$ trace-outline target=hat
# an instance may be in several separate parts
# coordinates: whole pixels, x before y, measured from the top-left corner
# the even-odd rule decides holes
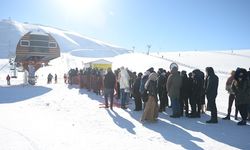
[[[151,73],[154,72],[154,68],[152,67],[147,70],[148,71]]]
[[[170,66],[170,70],[174,69],[172,68],[177,68],[178,71],[178,65],[175,63],[171,63]]]

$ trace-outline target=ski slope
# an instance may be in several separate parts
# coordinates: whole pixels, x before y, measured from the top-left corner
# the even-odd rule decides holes
[[[0,59],[0,95],[0,116],[1,120],[0,125],[0,150],[54,150],[58,149],[63,150],[108,150],[112,149],[117,150],[150,150],[154,149],[158,150],[173,149],[190,149],[194,150],[205,149],[250,149],[249,134],[250,136],[249,121],[247,126],[237,126],[235,121],[232,116],[230,122],[220,119],[225,116],[227,111],[228,95],[225,89],[225,83],[230,71],[238,66],[248,68],[250,64],[250,50],[245,50],[232,53],[227,51],[223,52],[216,51],[204,52],[166,52],[149,56],[141,53],[129,53],[105,58],[113,63],[113,69],[123,66],[127,67],[133,71],[143,72],[150,67],[168,69],[170,64],[174,61],[178,62],[181,70],[187,70],[188,72],[195,68],[203,69],[208,66],[214,67],[220,80],[217,100],[216,98],[219,120],[219,124],[206,124],[205,121],[209,119],[210,113],[203,114],[201,118],[192,119],[184,117],[178,119],[170,118],[171,110],[168,108],[166,112],[160,114],[157,123],[140,124],[139,120],[143,112],[133,112],[134,104],[132,100],[127,110],[114,107],[114,112],[104,108],[99,108],[100,104],[104,101],[103,97],[94,94],[83,89],[79,89],[77,85],[69,86],[63,83],[63,75],[68,69],[77,67],[81,68],[83,63],[100,58],[95,58],[91,52],[92,57],[73,56],[69,53],[63,53],[60,58],[50,61],[50,66],[42,68],[37,71],[38,81],[35,86],[23,85],[23,74],[18,72],[18,79],[11,79],[11,86],[6,85],[5,77],[10,72],[8,63],[8,59]],[[58,84],[46,84],[46,78],[48,73],[58,74]],[[234,106],[231,114],[234,115]]]

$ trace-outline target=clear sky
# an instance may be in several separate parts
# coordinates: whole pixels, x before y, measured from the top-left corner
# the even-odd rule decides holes
[[[119,46],[129,49],[135,48],[136,51],[146,51],[147,45],[151,45],[151,51],[158,52],[158,51],[191,50],[220,50],[243,49],[250,48],[250,0],[0,0],[0,19],[6,19],[10,17],[14,20],[22,22],[38,23],[48,25],[78,32],[86,36],[90,37]]]

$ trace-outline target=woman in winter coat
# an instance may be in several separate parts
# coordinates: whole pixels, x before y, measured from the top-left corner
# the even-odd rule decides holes
[[[157,80],[158,76],[157,73],[154,72],[150,74],[147,81],[145,85],[145,89],[147,89],[148,93],[148,99],[146,103],[147,103],[142,116],[141,119],[142,123],[143,122],[146,120],[151,122],[156,121],[156,120],[158,116],[158,105],[157,100],[158,102],[157,95]]]
[[[250,81],[248,80],[247,79],[247,72],[245,69],[239,68],[236,70],[235,79],[232,85],[232,89],[235,94],[235,101],[240,113],[242,117],[242,119],[239,123],[238,121],[238,125],[246,125],[247,116],[248,114],[247,112],[248,106],[250,103]]]

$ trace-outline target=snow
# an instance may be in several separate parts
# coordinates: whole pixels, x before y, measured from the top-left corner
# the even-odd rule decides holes
[[[201,118],[194,119],[183,117],[176,119],[168,117],[172,111],[168,108],[166,112],[160,114],[157,123],[149,123],[141,124],[139,121],[143,111],[133,112],[134,105],[132,100],[127,110],[120,109],[115,107],[113,111],[103,108],[99,108],[99,104],[104,101],[103,97],[94,94],[83,89],[79,89],[77,85],[70,86],[63,83],[63,75],[68,69],[77,67],[82,68],[83,63],[100,59],[99,57],[93,57],[92,52],[86,53],[86,57],[78,56],[74,56],[69,53],[64,53],[58,58],[49,62],[50,66],[41,68],[37,71],[38,79],[37,84],[33,86],[23,84],[23,72],[18,72],[18,79],[11,78],[11,86],[7,86],[5,78],[8,73],[10,73],[8,59],[0,59],[0,116],[1,120],[0,125],[0,150],[54,150],[58,149],[63,150],[108,150],[112,149],[127,150],[142,150],[184,149],[250,149],[250,137],[249,122],[247,126],[237,126],[235,121],[232,116],[230,121],[226,121],[221,119],[227,113],[228,98],[228,94],[225,90],[225,83],[230,71],[236,67],[240,66],[249,68],[250,50],[245,51],[223,52],[201,52],[197,51],[193,52],[166,52],[158,54],[147,55],[139,53],[130,53],[104,58],[103,59],[113,62],[113,69],[123,66],[138,72],[143,72],[150,67],[154,67],[156,71],[161,67],[168,70],[170,64],[174,61],[179,62],[180,70],[184,70],[190,71],[194,68],[198,68],[203,69],[207,66],[213,66],[220,80],[217,100],[216,98],[219,120],[219,124],[206,124],[205,121],[209,119],[210,113],[203,114]],[[47,73],[58,74],[58,83],[46,84]],[[232,112],[234,115],[234,106]]]

